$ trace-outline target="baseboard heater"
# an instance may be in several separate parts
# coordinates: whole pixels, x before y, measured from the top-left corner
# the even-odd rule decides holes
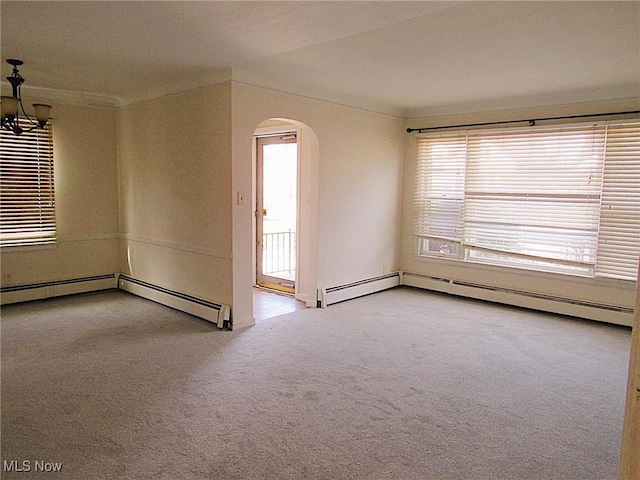
[[[451,279],[439,278],[404,272],[401,276],[401,284],[414,287],[505,304],[605,322],[626,326],[632,326],[634,310],[633,308],[574,299],[513,289]]]
[[[10,286],[5,286],[0,288],[0,303],[3,305],[29,301],[89,292],[116,288],[117,284],[116,275],[113,273],[107,274],[77,278]]]
[[[215,324],[220,328],[230,327],[231,317],[231,310],[229,305],[217,303],[206,300],[190,295],[175,291],[134,278],[127,275],[121,274],[118,278],[118,288],[133,294],[156,302],[161,304],[207,320]]]
[[[400,275],[398,271],[384,275],[370,278],[350,283],[318,290],[318,307],[324,308],[329,305],[388,289],[400,285]]]

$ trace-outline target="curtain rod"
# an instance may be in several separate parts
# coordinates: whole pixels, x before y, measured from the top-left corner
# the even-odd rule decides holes
[[[522,123],[527,122],[530,126],[534,126],[537,122],[542,121],[563,120],[585,118],[620,115],[640,114],[640,110],[635,110],[633,111],[613,112],[605,113],[580,115],[566,116],[540,118],[491,122],[454,125],[434,127],[414,128],[406,128],[407,133],[417,132],[421,133],[427,131],[457,128],[473,127]]]

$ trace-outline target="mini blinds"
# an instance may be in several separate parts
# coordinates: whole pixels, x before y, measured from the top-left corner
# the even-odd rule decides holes
[[[418,164],[414,202],[415,219],[414,230],[418,254],[451,257],[466,260],[588,275],[596,275],[635,280],[640,244],[640,122],[602,125],[572,125],[422,134],[418,135]]]
[[[0,132],[0,246],[24,246],[45,244],[55,242],[56,235],[53,168],[53,143],[51,126],[47,125],[45,129],[35,129],[17,136],[3,128]],[[26,119],[24,128],[31,126]]]
[[[596,274],[617,278],[636,279],[640,246],[640,123],[633,124],[610,126],[607,132],[602,197],[602,202]]]
[[[430,240],[430,246],[440,253],[453,254],[449,250],[453,248],[458,253],[463,234],[463,210],[467,140],[465,135],[441,135],[437,136],[419,136],[418,147],[417,186],[414,204],[415,218],[415,234]]]

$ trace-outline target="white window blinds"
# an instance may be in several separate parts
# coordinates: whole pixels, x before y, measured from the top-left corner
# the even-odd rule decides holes
[[[414,204],[415,218],[415,231],[417,235],[432,238],[438,245],[453,244],[460,244],[463,235],[462,212],[464,194],[466,150],[466,137],[457,135],[430,137],[430,141],[424,141],[422,137],[418,144],[418,154],[419,158],[417,176],[417,193]]]
[[[55,242],[56,234],[53,165],[53,143],[51,126],[47,125],[45,129],[36,129],[18,136],[4,129],[0,130],[0,247],[37,245]],[[26,129],[32,126],[26,121],[21,126]]]
[[[518,129],[484,130],[418,136],[418,170],[414,206],[416,214],[415,229],[419,254],[449,256],[471,261],[523,266],[536,269],[633,279],[637,270],[640,226],[640,158],[639,153],[640,123],[628,123],[617,125],[572,125]]]
[[[603,183],[602,200],[596,274],[615,278],[632,279],[637,278],[637,271],[640,246],[640,123],[612,125],[607,129],[604,178]]]

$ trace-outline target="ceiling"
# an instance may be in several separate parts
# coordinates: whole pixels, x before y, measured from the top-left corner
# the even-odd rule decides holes
[[[17,58],[26,62],[19,71],[26,79],[25,92],[43,90],[60,95],[74,94],[93,104],[122,105],[230,79],[407,118],[457,111],[472,111],[640,97],[640,2],[550,2],[322,1],[181,1],[43,2],[3,0],[0,5],[2,59]],[[2,61],[2,77],[9,75],[10,67]]]

